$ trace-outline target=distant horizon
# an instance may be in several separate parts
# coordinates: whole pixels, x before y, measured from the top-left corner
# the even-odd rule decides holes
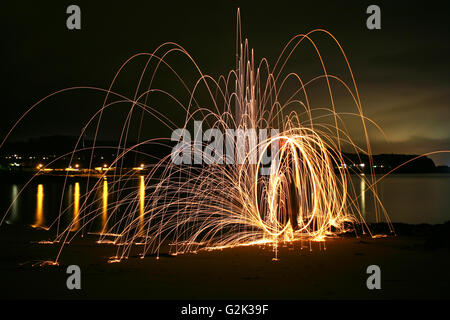
[[[51,135],[36,136],[25,138],[12,138],[5,141],[5,144],[1,150],[0,148],[0,155],[6,155],[9,151],[4,149],[9,146],[15,144],[23,144],[30,143],[34,140],[57,138],[64,139],[70,139],[77,140],[80,136],[75,135],[53,134]],[[406,153],[402,152],[373,152],[371,156],[393,155],[404,156],[421,156],[423,155],[431,159],[434,163],[436,167],[450,167],[450,163],[444,161],[440,161],[440,158],[433,155],[428,156],[418,152],[410,152]],[[99,138],[101,139],[96,139],[96,143],[112,143],[114,147],[119,143],[119,140],[109,139]],[[126,144],[133,144],[138,140],[128,139]],[[86,137],[84,142],[92,142],[94,138],[90,137]],[[356,153],[343,150],[343,153],[348,154],[356,154]],[[167,137],[167,143],[170,143],[170,137]],[[160,137],[154,139],[165,139],[166,137]]]

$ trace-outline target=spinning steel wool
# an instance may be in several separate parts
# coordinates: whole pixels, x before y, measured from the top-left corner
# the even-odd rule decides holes
[[[108,90],[86,87],[70,88],[56,92],[37,103],[32,109],[51,96],[68,90],[91,89],[106,92],[104,103],[83,129],[72,156],[81,151],[80,142],[87,127],[95,125],[98,133],[103,112],[119,103],[128,102],[131,107],[124,125],[114,161],[99,172],[105,179],[99,179],[94,185],[87,183],[87,193],[76,201],[76,215],[67,227],[60,225],[63,216],[71,212],[64,209],[50,227],[56,229],[57,235],[53,242],[61,245],[54,263],[58,262],[62,248],[78,235],[90,231],[89,226],[98,218],[104,219],[100,235],[99,243],[111,243],[117,246],[117,253],[109,262],[116,262],[128,257],[132,246],[142,246],[142,258],[151,253],[158,256],[163,249],[175,254],[243,245],[262,244],[273,245],[275,252],[279,243],[298,240],[323,241],[328,237],[350,231],[371,233],[359,209],[359,196],[350,180],[350,171],[343,152],[344,147],[358,153],[371,156],[371,149],[367,128],[367,124],[375,124],[364,116],[356,83],[348,60],[339,42],[327,30],[316,30],[295,36],[287,43],[273,67],[264,59],[257,63],[248,42],[241,37],[240,15],[238,10],[236,58],[236,69],[217,79],[203,73],[188,52],[177,43],[164,43],[151,54],[141,53],[129,58],[117,73]],[[131,123],[131,113],[141,109],[144,116],[152,117],[173,131],[172,140],[178,142],[171,154],[161,158],[154,165],[144,165],[127,171],[123,166],[124,156],[139,152],[140,146],[148,144],[173,146],[167,138],[143,140],[130,147],[125,144]],[[285,69],[297,48],[305,44],[312,46],[322,74],[306,81],[297,73],[286,73]],[[313,38],[318,34],[331,40],[342,56],[351,83],[347,83],[339,77],[328,73],[326,62]],[[113,91],[117,77],[129,63],[139,57],[147,58],[133,99]],[[173,73],[189,95],[189,102],[184,104],[168,91],[154,86],[154,78],[163,67]],[[178,104],[185,117],[184,125],[180,129],[162,110],[147,103],[155,93],[165,95]],[[178,53],[191,60],[199,76],[191,88],[167,61],[167,57]],[[317,82],[324,82],[330,108],[314,108],[309,102],[308,87]],[[376,180],[372,171],[364,177],[366,189],[374,194],[377,219],[386,221],[393,228],[376,192]],[[335,84],[344,88],[354,103],[355,113],[341,113],[333,91]],[[355,117],[360,120],[364,146],[356,144],[344,126],[343,115]],[[203,134],[196,132],[192,141],[188,129],[195,120],[207,129]],[[102,205],[94,204],[89,196],[99,191],[104,192]],[[95,144],[90,150],[90,170],[96,149]],[[210,108],[199,102],[203,98],[210,100]]]

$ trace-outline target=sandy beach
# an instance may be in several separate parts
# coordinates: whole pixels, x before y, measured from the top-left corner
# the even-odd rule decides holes
[[[128,259],[118,263],[107,263],[108,258],[115,255],[116,248],[111,245],[95,243],[96,237],[90,236],[74,241],[63,250],[59,266],[33,267],[32,263],[39,260],[49,260],[55,256],[60,246],[38,244],[34,241],[49,239],[46,231],[26,230],[6,225],[0,229],[1,249],[0,271],[3,276],[0,293],[2,299],[247,299],[435,299],[450,298],[450,258],[447,240],[440,239],[448,232],[448,224],[437,226],[397,226],[399,236],[374,239],[363,237],[348,236],[327,240],[325,244],[313,243],[310,251],[308,242],[304,242],[304,247],[298,242],[279,248],[279,261],[273,261],[274,253],[271,247],[257,246],[241,247],[173,256],[162,254],[158,261],[153,255],[142,259],[138,257],[140,248],[136,247]],[[66,268],[72,264],[80,265],[82,275],[82,290],[68,290],[66,286]],[[366,286],[366,267],[373,264],[380,266],[382,290],[368,290]]]

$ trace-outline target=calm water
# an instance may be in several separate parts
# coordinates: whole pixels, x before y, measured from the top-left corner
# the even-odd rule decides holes
[[[22,191],[17,201],[11,203],[19,194],[23,187],[24,183],[4,182],[0,184],[0,217],[3,218],[4,214],[11,204],[10,211],[5,220],[9,224],[31,225],[37,227],[48,227],[55,219],[59,213],[62,199],[62,207],[65,213],[60,221],[63,226],[74,220],[73,228],[77,229],[80,225],[79,216],[82,203],[86,198],[86,180],[73,178],[66,183],[64,195],[62,197],[63,180],[48,178],[41,182],[32,183]],[[378,184],[378,193],[392,221],[413,224],[425,223],[432,224],[443,223],[450,220],[450,198],[448,193],[450,189],[450,174],[421,174],[404,175],[392,175]],[[108,205],[111,201],[111,181],[93,179],[92,185],[97,182],[97,186],[94,192],[88,197],[88,203],[92,204],[89,210],[96,210],[97,214],[89,231],[98,232],[106,229],[108,222],[108,215],[111,210]],[[368,185],[362,177],[354,175],[351,179],[357,192],[362,192],[358,200],[363,214],[370,223],[375,220],[373,200],[373,194],[368,191],[364,192]],[[135,193],[134,199],[140,199],[136,204],[143,213],[145,194],[145,187],[142,176],[130,183]]]
[[[87,185],[87,178],[71,178],[64,185],[64,179],[48,177],[41,181],[31,183],[27,186],[23,183],[8,182],[0,184],[0,218],[4,217],[9,207],[9,212],[6,216],[5,222],[9,224],[24,225],[43,228],[56,227],[56,220],[61,227],[67,227],[73,222],[71,229],[75,231],[87,222],[80,217],[87,216],[81,212],[82,208],[88,212],[91,220],[87,231],[94,232],[104,232],[114,221],[111,216],[113,211],[116,215],[124,211],[125,207],[130,208],[130,203],[135,204],[133,208],[142,218],[144,215],[145,185],[143,176],[139,176],[126,184],[122,183],[121,188],[121,197],[128,197],[129,201],[125,201],[121,207],[114,202],[114,197],[117,192],[112,186],[113,181],[104,179],[90,178],[89,189]],[[59,212],[63,213],[59,217]]]
[[[377,184],[377,192],[392,221],[397,222],[413,224],[418,224],[422,223],[435,224],[443,223],[450,220],[450,199],[449,195],[450,187],[450,174],[398,174],[389,176]],[[374,215],[373,194],[369,191],[361,193],[360,204],[363,212],[366,216],[368,221],[374,221]],[[360,192],[368,187],[366,184],[359,176],[353,176],[353,180],[356,189],[359,183]]]

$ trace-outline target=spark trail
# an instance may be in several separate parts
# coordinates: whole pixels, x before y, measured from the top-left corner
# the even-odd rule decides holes
[[[61,227],[60,222],[70,209],[61,208],[59,216],[49,227],[57,230],[53,243],[61,244],[54,262],[57,263],[63,247],[77,236],[88,232],[91,224],[98,218],[104,219],[104,227],[99,234],[99,242],[117,245],[116,254],[109,262],[117,262],[128,257],[132,246],[140,245],[142,257],[151,254],[159,255],[163,247],[169,247],[172,254],[253,244],[270,244],[276,248],[280,242],[301,240],[323,241],[328,237],[351,231],[357,232],[354,226],[359,225],[362,232],[371,233],[360,211],[358,199],[360,195],[350,181],[350,169],[345,165],[344,147],[358,153],[372,156],[367,126],[376,124],[364,115],[355,79],[345,52],[336,38],[328,31],[319,29],[295,36],[287,43],[272,68],[264,57],[258,63],[247,39],[242,38],[240,14],[238,9],[236,45],[236,68],[217,79],[203,73],[195,61],[183,47],[173,42],[164,43],[151,53],[142,53],[132,56],[121,66],[108,89],[86,87],[68,88],[54,93],[39,101],[22,116],[3,141],[0,148],[18,123],[33,109],[50,97],[71,90],[94,90],[105,93],[104,103],[84,126],[74,150],[69,156],[73,159],[78,152],[87,151],[80,146],[86,128],[95,128],[95,138],[100,130],[103,113],[116,105],[126,103],[130,106],[128,115],[123,125],[115,159],[107,168],[115,174],[107,177],[108,170],[100,174],[104,179],[98,179],[94,184],[86,183],[87,191],[76,203],[76,218],[68,227]],[[215,163],[199,165],[174,164],[169,154],[143,170],[123,170],[123,158],[133,153],[142,154],[139,148],[143,145],[171,145],[167,137],[142,139],[132,146],[127,145],[128,131],[135,125],[142,131],[142,117],[149,117],[163,124],[173,131],[180,127],[167,114],[150,103],[154,94],[161,94],[171,99],[185,116],[183,128],[187,129],[194,120],[200,120],[210,128],[220,130],[277,129],[278,134],[260,139],[256,145],[248,147],[241,162],[234,164]],[[299,74],[285,71],[287,64],[301,45],[312,46],[321,74],[305,81]],[[317,35],[325,36],[334,43],[343,58],[349,83],[327,72],[327,65],[314,38]],[[116,81],[129,63],[143,56],[147,59],[133,97],[126,97],[115,90]],[[154,81],[161,69],[173,74],[190,99],[184,103],[168,91],[155,85]],[[182,55],[190,61],[198,77],[191,87],[167,60],[174,55]],[[329,108],[316,108],[309,103],[308,87],[317,82],[326,83],[323,95],[328,97]],[[389,218],[377,195],[374,171],[365,177],[367,190],[374,193],[378,219],[386,221],[393,232]],[[354,113],[339,113],[339,102],[333,91],[334,84],[343,87],[354,104]],[[360,120],[364,144],[355,143],[345,126],[344,117],[349,115]],[[264,165],[262,155],[270,150],[278,160],[271,163],[269,175],[261,175],[260,170]],[[207,161],[212,155],[204,143],[193,148],[201,151],[200,158]],[[91,202],[91,195],[99,191],[107,194],[101,204]],[[141,123],[131,123],[132,113],[141,112]],[[89,147],[91,170],[97,146]],[[259,154],[256,163],[250,160]]]

